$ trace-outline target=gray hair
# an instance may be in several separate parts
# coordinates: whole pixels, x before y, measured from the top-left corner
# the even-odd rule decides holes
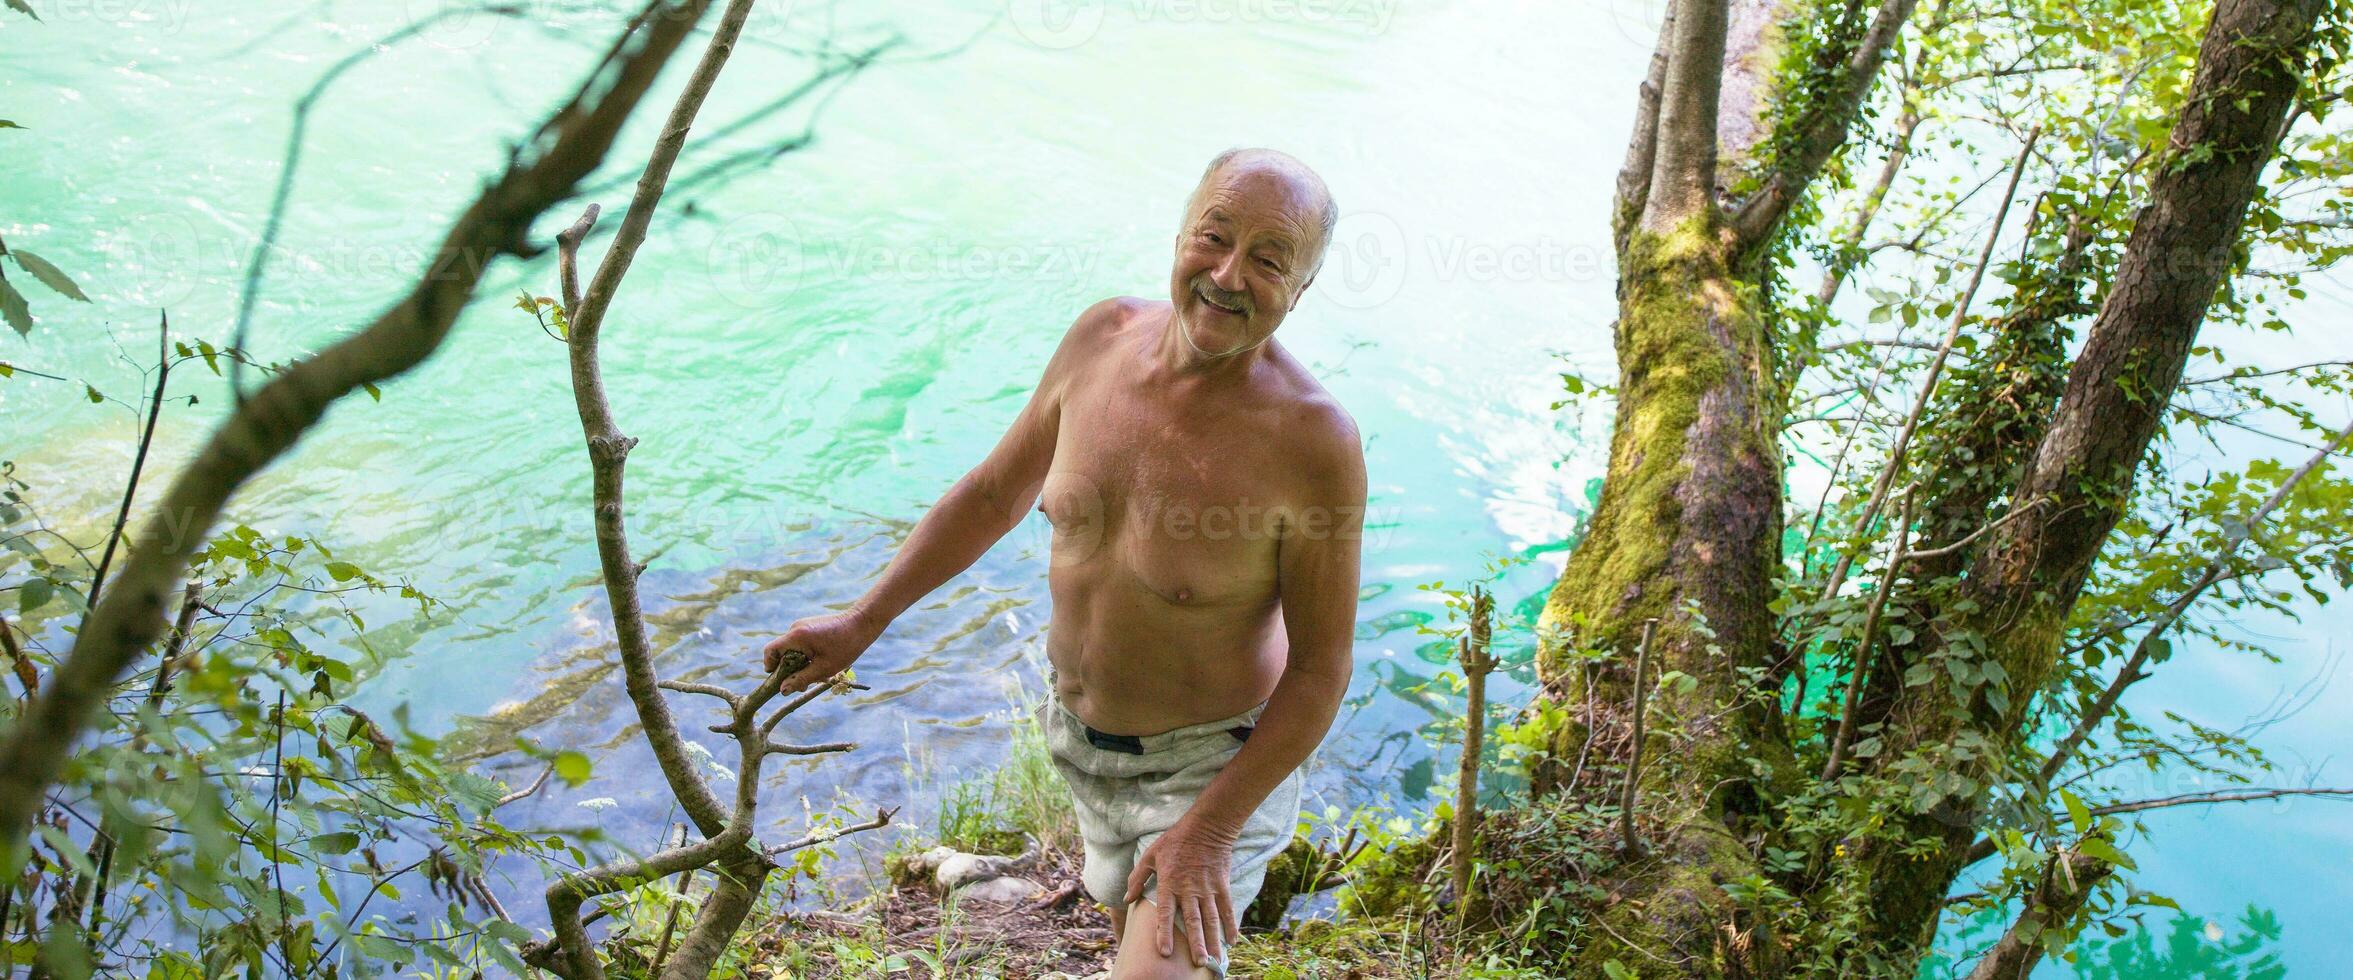
[[[1338,216],[1336,204],[1327,186],[1318,174],[1291,155],[1273,149],[1253,147],[1234,147],[1220,152],[1211,159],[1186,202],[1180,230],[1192,221],[1202,190],[1218,172],[1237,161],[1268,163],[1306,181],[1317,193],[1320,199],[1316,220],[1318,233],[1308,268],[1311,275],[1320,268],[1326,251],[1335,233]]]

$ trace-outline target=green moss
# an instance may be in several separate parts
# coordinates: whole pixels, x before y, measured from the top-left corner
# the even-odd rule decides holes
[[[1539,654],[1548,677],[1565,673],[1561,640],[1568,639],[1585,648],[1615,647],[1640,621],[1669,612],[1667,594],[1645,594],[1638,588],[1665,567],[1680,524],[1681,510],[1676,491],[1689,469],[1684,459],[1687,434],[1699,416],[1701,398],[1725,382],[1731,368],[1710,324],[1739,313],[1720,250],[1703,219],[1697,218],[1663,235],[1634,231],[1621,261],[1621,320],[1616,330],[1620,396],[1607,480],[1592,520],[1539,618],[1543,635],[1552,639]]]
[[[1313,980],[1332,977],[1380,978],[1405,976],[1403,965],[1414,960],[1403,947],[1416,932],[1413,922],[1358,918],[1342,921],[1306,920],[1290,930],[1247,935],[1231,952],[1231,975],[1266,980]]]
[[[1427,908],[1427,898],[1421,883],[1435,861],[1439,847],[1438,833],[1433,832],[1399,844],[1363,867],[1339,893],[1338,906],[1352,916],[1381,917],[1402,914]]]

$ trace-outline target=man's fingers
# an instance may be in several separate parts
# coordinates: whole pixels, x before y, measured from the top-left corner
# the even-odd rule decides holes
[[[1195,966],[1206,965],[1209,961],[1209,953],[1204,941],[1205,934],[1200,896],[1188,896],[1180,900],[1183,911],[1190,949]]]
[[[1174,956],[1174,928],[1177,912],[1168,904],[1173,900],[1164,888],[1161,900],[1153,905],[1156,912],[1159,954],[1164,959]]]
[[[1232,907],[1229,891],[1223,882],[1216,882],[1213,891],[1217,912],[1223,927],[1222,934],[1227,946],[1238,941],[1240,937],[1238,919]]]
[[[1226,937],[1225,917],[1214,896],[1201,897],[1199,904],[1202,910],[1203,927],[1201,931],[1205,941],[1207,958],[1199,964],[1205,966],[1220,956],[1227,942]]]
[[[1131,907],[1143,897],[1144,885],[1151,870],[1152,853],[1148,848],[1138,859],[1128,879],[1126,892],[1121,903],[1122,908]]]

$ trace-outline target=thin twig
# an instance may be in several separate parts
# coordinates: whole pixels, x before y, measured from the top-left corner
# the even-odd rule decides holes
[[[2039,126],[2029,133],[2010,173],[2010,179],[1968,283],[1956,303],[1945,336],[1929,366],[1911,410],[1889,450],[1889,456],[1855,525],[1857,536],[1865,534],[1876,520],[1898,475],[1903,471],[1909,446],[1941,378],[1942,371],[1965,323],[1974,297],[1988,269],[2000,231],[2041,130]],[[1849,551],[1842,553],[1820,594],[1826,599],[1836,595],[1852,565],[1856,553]]]
[[[2145,630],[2126,661],[2062,741],[2056,745],[2037,774],[2034,786],[2046,787],[2114,707],[2126,688],[2146,675],[2142,668],[2153,654],[2160,639],[2204,593],[2227,573],[2230,559],[2305,478],[2320,468],[2349,439],[2353,439],[2353,424],[2349,424],[2285,480],[2245,521],[2245,535],[2228,538],[2212,557],[2197,581],[2168,605]]]
[[[136,449],[130,472],[115,521],[107,537],[101,557],[91,583],[85,608],[96,607],[106,576],[124,534],[146,460],[153,442],[172,362],[170,358],[168,312],[159,312],[159,346],[157,375],[146,418]]]
[[[1884,578],[1874,592],[1868,606],[1830,748],[1821,777],[1824,782],[1835,780],[1844,762],[1857,705],[1869,674],[1874,646],[1885,605],[1903,565],[1912,558],[1907,549],[1917,491],[1906,494]]]
[[[1465,732],[1458,778],[1458,793],[1452,839],[1452,879],[1458,914],[1466,920],[1475,915],[1472,888],[1474,845],[1479,822],[1478,769],[1482,748],[1486,678],[1495,666],[1491,651],[1492,596],[1482,588],[1474,587],[1471,592],[1469,626],[1458,640],[1458,654],[1466,687]]]
[[[1621,799],[1621,819],[1622,849],[1629,856],[1639,855],[1642,850],[1635,828],[1634,815],[1636,806],[1638,778],[1642,760],[1645,716],[1646,690],[1642,682],[1648,654],[1659,621],[1655,617],[1646,621],[1638,648],[1633,681],[1632,741]]]

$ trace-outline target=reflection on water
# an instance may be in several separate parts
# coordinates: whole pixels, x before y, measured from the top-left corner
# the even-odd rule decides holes
[[[2284,930],[2276,914],[2267,908],[2249,904],[2234,924],[2184,913],[2123,916],[2110,924],[2118,928],[2113,935],[2095,924],[2071,946],[2069,960],[2047,957],[2036,970],[2037,977],[2074,977],[2080,980],[2279,980],[2289,973],[2280,956]],[[1927,958],[1918,974],[1922,980],[1966,975],[1973,962],[1970,956],[1955,956],[1956,952],[1982,950],[1998,939],[2013,921],[2015,910],[1994,908],[1945,931],[1944,952]]]

